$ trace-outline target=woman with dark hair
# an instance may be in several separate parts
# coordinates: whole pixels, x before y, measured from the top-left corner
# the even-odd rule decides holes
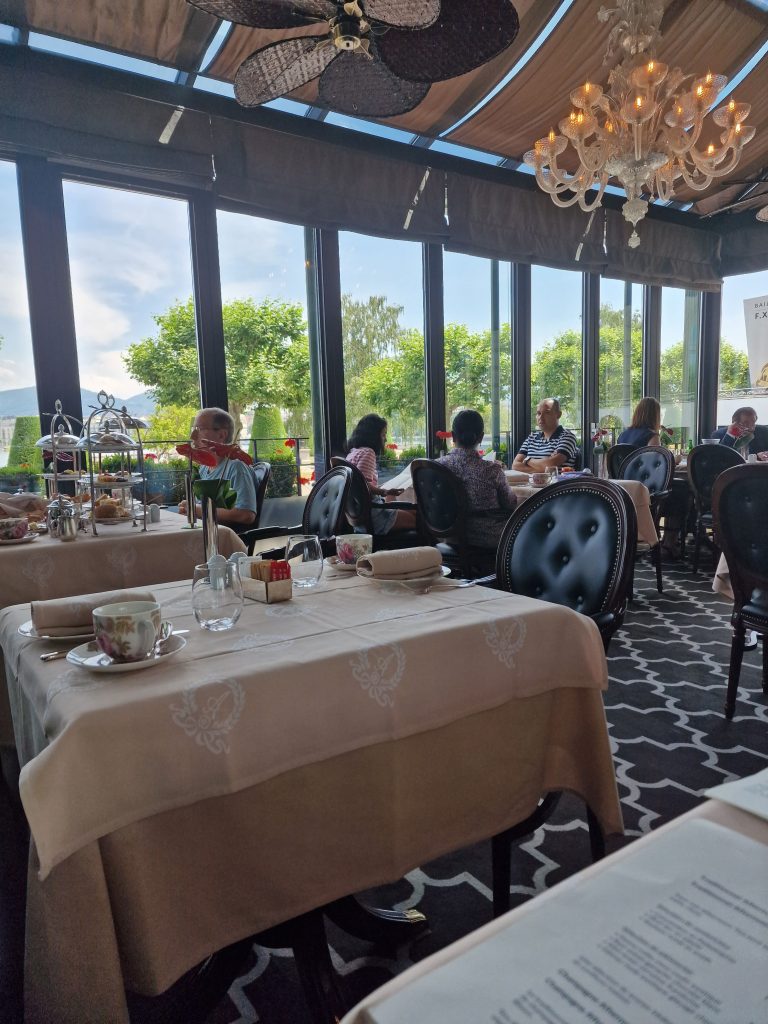
[[[484,420],[476,410],[463,410],[454,417],[452,424],[452,436],[455,447],[438,461],[455,473],[464,483],[469,500],[470,514],[468,521],[467,539],[471,545],[496,549],[502,530],[518,500],[508,486],[502,465],[497,461],[484,461],[477,450],[484,435]]]
[[[372,413],[366,415],[360,419],[348,441],[346,460],[358,468],[365,478],[371,492],[373,505],[372,514],[374,533],[378,535],[386,534],[394,530],[405,530],[414,529],[416,525],[416,512],[402,509],[388,509],[384,508],[385,500],[394,498],[401,494],[401,490],[379,488],[378,480],[377,457],[382,454],[387,435],[387,422],[384,418]]]
[[[617,444],[629,444],[639,447],[660,444],[661,416],[661,408],[659,403],[654,397],[644,397],[638,403],[634,411],[630,426],[619,435]]]

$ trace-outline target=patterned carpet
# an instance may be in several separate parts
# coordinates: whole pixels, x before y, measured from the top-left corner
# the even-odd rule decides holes
[[[745,654],[735,718],[728,724],[722,713],[730,647],[729,604],[711,592],[711,574],[707,569],[696,576],[683,564],[664,567],[665,593],[658,596],[648,568],[638,566],[635,601],[626,617],[625,628],[614,637],[609,658],[610,685],[605,701],[626,828],[625,838],[609,840],[609,852],[695,806],[706,788],[768,767],[768,700],[762,695],[760,681],[760,649]],[[400,908],[419,907],[430,920],[431,932],[393,954],[378,950],[329,926],[328,931],[333,960],[351,1004],[395,974],[490,920],[490,845],[486,842],[444,857],[415,870],[397,884],[377,889],[375,902]],[[208,1020],[208,1024],[304,1024],[309,1021],[290,951],[254,947],[250,964]],[[583,868],[590,860],[581,802],[566,797],[551,820],[513,854],[513,906]]]

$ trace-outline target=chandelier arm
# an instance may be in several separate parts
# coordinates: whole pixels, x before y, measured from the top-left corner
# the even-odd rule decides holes
[[[701,191],[708,187],[712,180],[712,176],[706,176],[703,183],[697,181],[695,177],[689,173],[684,161],[680,159],[679,164],[682,176],[687,185],[694,190]],[[695,168],[700,173],[705,173],[698,168]]]

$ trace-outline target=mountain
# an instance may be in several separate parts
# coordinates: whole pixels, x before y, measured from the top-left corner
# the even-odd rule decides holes
[[[34,416],[38,414],[36,389],[32,387],[9,389],[0,391],[0,417]],[[134,415],[145,417],[152,414],[155,409],[155,402],[148,392],[143,392],[126,399],[115,396],[115,407],[119,409],[124,405]],[[98,405],[97,393],[86,389],[81,389],[81,399],[83,414],[87,416],[91,411],[90,407]],[[64,409],[65,415],[68,410]]]

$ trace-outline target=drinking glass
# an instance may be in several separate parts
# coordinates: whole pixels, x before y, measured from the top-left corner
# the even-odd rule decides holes
[[[295,535],[289,537],[286,549],[286,560],[290,565],[292,578],[294,586],[298,588],[308,588],[316,586],[319,582],[323,569],[323,558],[321,544],[317,535]]]
[[[232,628],[240,617],[243,606],[243,597],[242,586],[237,565],[228,562],[223,565],[212,565],[204,564],[196,566],[194,570],[192,593],[192,606],[195,617],[202,628],[214,631],[222,631]]]

